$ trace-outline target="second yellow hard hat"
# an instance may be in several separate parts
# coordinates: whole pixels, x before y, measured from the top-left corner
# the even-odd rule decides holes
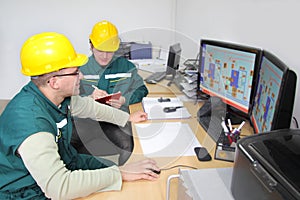
[[[116,27],[110,22],[106,20],[103,20],[103,21],[96,23],[93,28],[89,38],[95,48],[101,51],[110,52],[114,52],[118,50],[120,42],[120,40],[118,36],[118,31]]]

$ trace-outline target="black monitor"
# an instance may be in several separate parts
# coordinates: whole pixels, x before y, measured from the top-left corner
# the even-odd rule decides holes
[[[280,60],[275,56],[268,51],[264,50],[260,67],[258,83],[256,88],[256,92],[252,112],[250,118],[250,120],[254,128],[255,133],[267,132],[268,131],[285,128],[289,128],[291,123],[295,95],[296,81],[297,78],[295,73],[291,70]]]
[[[229,114],[233,114],[232,118],[236,115],[236,123],[238,123],[243,119],[249,119],[249,114],[251,110],[254,93],[255,84],[257,79],[257,75],[261,56],[261,50],[257,48],[221,41],[210,40],[202,39],[200,43],[200,52],[198,82],[198,94],[203,94],[220,97],[226,105],[227,113]]]
[[[173,76],[169,79],[173,80],[179,67],[181,54],[182,49],[181,48],[180,43],[178,43],[171,45],[169,48],[168,58],[167,63],[166,76],[171,75]]]

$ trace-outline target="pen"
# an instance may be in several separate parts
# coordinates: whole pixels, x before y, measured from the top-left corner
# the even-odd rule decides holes
[[[239,126],[237,129],[237,130],[239,133],[241,129],[245,123],[245,121],[243,121]]]
[[[238,132],[237,128],[235,128],[232,132],[232,134],[234,134]]]
[[[232,132],[232,126],[231,121],[232,120],[228,119],[228,124],[230,132]]]
[[[228,133],[229,131],[225,124],[225,121],[223,121],[222,120],[221,125],[225,133]]]
[[[97,86],[93,85],[92,86],[94,89],[98,89]]]

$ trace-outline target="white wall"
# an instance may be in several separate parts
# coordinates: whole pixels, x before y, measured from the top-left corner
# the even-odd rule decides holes
[[[171,0],[153,0],[149,1],[135,0],[127,0],[125,1],[119,0],[25,0],[0,0],[0,93],[0,99],[11,99],[20,89],[24,85],[28,82],[29,78],[24,76],[20,72],[21,67],[19,56],[20,49],[27,38],[34,34],[46,31],[53,31],[65,34],[71,40],[77,52],[82,53],[89,54],[89,47],[88,38],[93,25],[97,22],[104,19],[110,20],[118,27],[121,38],[124,41],[134,40],[141,41],[152,41],[154,45],[159,45],[168,46],[171,41],[175,22],[174,20],[175,8],[174,10],[175,1]]]
[[[297,85],[296,92],[299,87],[300,81],[300,59],[299,55],[300,41],[300,30],[297,21],[300,17],[300,11],[299,13],[300,4],[299,0],[243,0],[212,0],[208,1],[204,0],[177,0],[176,30],[190,40],[183,40],[183,50],[186,56],[195,57],[199,50],[200,39],[205,38],[229,41],[244,44],[261,48],[271,51],[292,69],[297,73],[299,79]],[[300,121],[300,105],[296,102],[300,102],[300,93],[296,93],[296,97],[294,107],[294,116]]]
[[[154,45],[160,45],[167,50],[169,44],[175,41],[181,41],[183,50],[182,54],[184,58],[194,58],[199,50],[199,42],[201,38],[209,38],[234,42],[264,48],[274,53],[300,76],[300,68],[298,52],[300,45],[300,30],[296,21],[300,18],[298,10],[300,6],[300,0],[226,0],[212,0],[208,1],[202,0],[128,0],[124,1],[120,0],[26,0],[0,0],[0,93],[0,99],[11,99],[25,83],[29,80],[20,73],[19,52],[24,41],[31,35],[45,31],[54,31],[62,33],[69,37],[77,51],[81,53],[89,54],[88,37],[93,25],[98,21],[105,19],[112,21],[118,28],[123,41],[135,40],[140,41],[147,41],[151,40]],[[299,121],[300,117],[299,93],[297,93],[294,114]],[[299,88],[300,81],[299,79],[297,88]]]

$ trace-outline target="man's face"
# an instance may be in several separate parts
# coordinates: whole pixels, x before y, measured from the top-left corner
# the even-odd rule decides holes
[[[63,87],[63,91],[66,97],[69,96],[75,95],[79,95],[80,80],[84,77],[83,76],[78,67],[73,67],[71,68],[67,68],[60,70],[60,74],[55,76],[60,78],[62,89]]]
[[[92,47],[91,49],[94,55],[96,61],[97,61],[99,65],[104,66],[108,65],[112,59],[114,54],[114,52],[106,52],[95,49],[97,48]]]

